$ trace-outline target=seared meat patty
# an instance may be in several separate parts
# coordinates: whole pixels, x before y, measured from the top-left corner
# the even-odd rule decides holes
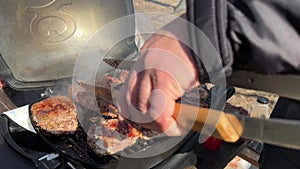
[[[76,109],[70,98],[66,96],[54,96],[52,97],[51,97],[36,103],[31,106],[31,111],[33,118],[33,119],[36,123],[37,126],[46,131],[54,134],[71,133],[75,132],[78,126],[78,121],[76,115]]]
[[[123,151],[125,148],[129,147],[135,143],[136,143],[137,139],[142,137],[142,132],[135,128],[130,122],[126,121],[119,121],[118,119],[114,119],[106,120],[102,119],[100,122],[95,124],[91,126],[88,132],[88,137],[87,141],[89,145],[90,145],[95,152],[96,154],[103,155],[107,155],[114,154],[118,152]]]

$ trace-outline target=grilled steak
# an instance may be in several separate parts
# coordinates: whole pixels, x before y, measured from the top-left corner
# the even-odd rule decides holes
[[[137,139],[142,137],[142,132],[136,129],[130,122],[126,121],[120,121],[117,119],[113,119],[107,120],[101,119],[100,123],[92,125],[89,130],[87,136],[88,134],[88,138],[87,140],[88,144],[92,147],[96,154],[103,155],[115,154],[116,153],[122,151],[126,148],[129,147],[135,143],[136,143]]]
[[[36,123],[36,126],[38,126],[42,129],[46,131],[54,134],[71,133],[75,132],[78,126],[78,123],[76,115],[76,110],[74,105],[69,97],[65,96],[54,96],[49,98],[42,101],[36,103],[31,106],[31,110],[33,119]]]

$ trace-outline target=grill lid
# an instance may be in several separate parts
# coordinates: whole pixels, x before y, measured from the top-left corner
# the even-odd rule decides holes
[[[13,88],[22,90],[48,87],[63,83],[71,78],[76,60],[81,50],[90,38],[98,31],[108,23],[123,16],[133,13],[132,1],[119,1],[97,0],[82,1],[78,0],[29,0],[4,0],[0,6],[0,73],[9,85]],[[134,41],[134,37],[130,37],[113,46],[105,45],[105,42],[120,35],[128,34],[132,35],[135,30],[134,20],[131,16],[128,21],[119,27],[113,29],[108,32],[106,36],[100,39],[99,44],[100,51],[104,51],[111,49],[107,56],[115,58],[126,56],[136,50]]]

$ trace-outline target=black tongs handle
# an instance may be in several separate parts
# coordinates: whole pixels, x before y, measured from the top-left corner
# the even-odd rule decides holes
[[[209,94],[205,102],[209,105],[209,108],[211,105],[212,97],[214,97],[216,102],[220,102],[221,105],[221,103],[223,98],[225,97],[225,101],[226,101],[230,98],[235,94],[235,88],[231,86],[229,86],[225,88],[225,86],[217,85],[216,85],[212,87],[208,90],[209,89],[205,86],[202,87],[209,92]]]

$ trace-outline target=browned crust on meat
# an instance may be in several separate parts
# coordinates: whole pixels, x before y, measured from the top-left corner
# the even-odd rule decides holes
[[[50,133],[56,134],[69,133],[74,133],[76,130],[78,126],[78,122],[76,114],[76,109],[70,98],[66,96],[54,96],[52,97],[51,97],[36,103],[31,106],[31,111],[33,119],[36,123],[36,127],[37,126],[46,131]]]
[[[142,132],[133,127],[133,125],[127,121],[120,121],[117,119],[112,119],[108,120],[101,120],[100,123],[92,125],[89,130],[88,133],[88,137],[87,141],[88,143],[92,148],[95,152],[96,154],[103,155],[109,155],[117,153],[122,151],[126,148],[131,146],[131,145],[135,144],[137,139],[142,137]]]

